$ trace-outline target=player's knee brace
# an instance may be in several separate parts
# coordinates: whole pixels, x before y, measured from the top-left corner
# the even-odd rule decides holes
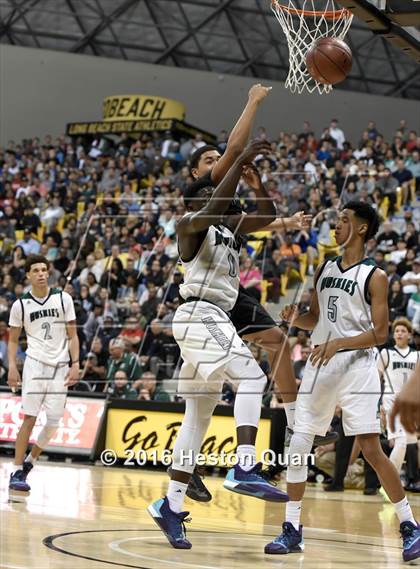
[[[46,424],[40,432],[37,439],[36,444],[39,448],[44,449],[53,437],[57,430],[58,426],[59,425],[53,426]]]
[[[314,435],[299,433],[294,433],[291,440],[289,452],[289,461],[287,471],[287,482],[292,483],[301,483],[307,481],[308,465],[308,456],[313,445]]]
[[[263,394],[267,379],[266,376],[254,358],[241,356],[237,356],[231,360],[224,368],[225,373],[231,383],[237,387],[238,392],[247,393],[255,395]]]
[[[234,408],[234,412],[236,427],[247,426],[252,426],[257,427],[260,420],[262,395],[266,384],[266,376],[257,363],[253,358],[245,358],[242,356],[233,359],[227,366],[225,370],[231,382],[237,387],[237,391]]]

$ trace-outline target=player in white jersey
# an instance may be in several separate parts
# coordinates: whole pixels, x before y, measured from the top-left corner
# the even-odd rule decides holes
[[[296,306],[286,307],[281,316],[301,329],[312,330],[313,351],[306,365],[297,400],[295,427],[290,446],[290,454],[305,457],[311,450],[315,434],[324,433],[332,418],[337,404],[342,408],[343,427],[346,436],[354,434],[364,456],[376,472],[399,517],[401,534],[403,539],[403,560],[410,561],[420,557],[420,527],[414,518],[395,466],[384,453],[379,441],[380,425],[379,401],[381,394],[380,380],[373,347],[384,343],[388,336],[388,276],[370,260],[365,258],[365,242],[376,234],[379,224],[378,216],[373,208],[364,202],[348,202],[340,213],[335,232],[337,244],[343,247],[343,256],[328,261],[318,268],[314,278],[315,286],[309,311],[299,316]],[[264,548],[270,554],[284,554],[303,551],[303,530],[300,524],[301,506],[307,479],[307,466],[297,460],[290,463],[287,470],[287,489],[290,500],[286,506],[286,520],[283,524],[283,532]]]
[[[275,206],[260,182],[259,191],[258,210],[255,215],[225,215],[241,175],[260,178],[251,163],[257,154],[269,152],[270,145],[257,141],[244,150],[216,189],[203,180],[193,183],[183,195],[188,212],[177,224],[178,247],[181,260],[185,268],[184,283],[180,288],[180,293],[185,302],[177,309],[173,322],[173,334],[180,347],[183,364],[180,372],[178,390],[184,396],[186,403],[185,415],[174,446],[171,479],[166,497],[150,505],[148,510],[174,548],[190,549],[192,544],[186,539],[183,523],[188,513],[181,511],[190,478],[213,412],[220,398],[224,381],[228,380],[237,386],[234,414],[237,432],[237,452],[238,464],[228,472],[224,485],[229,490],[271,501],[286,501],[288,496],[268,483],[260,474],[261,464],[256,463],[255,442],[261,410],[262,395],[267,379],[250,351],[237,334],[228,314],[235,304],[239,286],[239,243],[236,237],[237,229],[244,233],[257,230],[275,217]]]
[[[395,426],[391,429],[390,420],[390,415],[397,396],[401,390],[418,363],[419,357],[419,352],[410,348],[409,343],[412,332],[412,327],[410,322],[405,318],[400,318],[395,320],[392,327],[395,344],[394,348],[383,349],[378,360],[378,370],[384,382],[382,403],[387,419],[387,429],[388,439],[393,441],[393,449],[390,458],[399,473],[405,458],[407,444],[417,443],[417,435],[405,431],[398,417]]]
[[[14,302],[11,309],[9,320],[10,332],[8,348],[9,362],[8,384],[14,392],[22,385],[22,408],[24,415],[23,422],[16,439],[14,469],[11,475],[9,487],[11,491],[29,492],[30,488],[26,481],[26,477],[44,448],[55,434],[64,411],[67,387],[76,383],[79,379],[79,344],[76,327],[76,318],[72,299],[69,294],[58,289],[48,288],[48,278],[49,262],[44,256],[32,255],[27,258],[25,265],[26,276],[31,286],[30,291]],[[35,422],[43,407],[46,415],[46,423],[26,459],[24,457]],[[16,360],[19,338],[23,328],[27,337],[26,356],[21,380],[17,367]],[[71,357],[71,366],[69,366],[69,353]]]
[[[399,418],[403,427],[407,432],[412,433],[420,430],[420,362],[419,362],[407,382],[403,387],[401,391],[397,396],[390,415],[390,425],[392,430],[395,430],[396,419]]]

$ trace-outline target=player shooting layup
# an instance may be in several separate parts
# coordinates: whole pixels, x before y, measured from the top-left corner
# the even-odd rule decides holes
[[[22,381],[22,407],[24,419],[16,440],[14,468],[10,478],[9,489],[13,491],[30,492],[30,487],[26,481],[27,476],[42,451],[54,435],[64,412],[67,387],[79,381],[79,345],[73,301],[69,294],[60,290],[48,287],[48,276],[49,262],[44,256],[32,255],[27,258],[25,265],[26,274],[31,286],[31,290],[13,303],[10,314],[9,365],[8,383],[14,392],[21,383],[21,379],[16,364],[16,357],[20,332],[24,329],[27,336],[27,348]],[[24,461],[24,457],[33,427],[43,406],[46,413],[46,423],[39,435],[36,443]],[[69,352],[71,357],[71,367],[69,367]]]
[[[240,286],[236,302],[230,313],[231,320],[241,338],[259,345],[266,351],[276,386],[281,394],[287,420],[285,447],[289,444],[294,422],[297,391],[295,377],[292,364],[290,347],[286,337],[275,321],[255,298],[247,294],[245,289]],[[209,185],[215,186],[221,181],[247,143],[252,130],[258,107],[272,89],[257,83],[251,87],[245,108],[230,134],[226,149],[222,156],[216,146],[206,145],[193,152],[190,162],[191,175],[196,179],[207,178]],[[311,216],[306,216],[301,212],[289,218],[279,218],[263,228],[268,231],[283,231],[304,229],[310,225]],[[195,470],[189,485],[187,494],[190,498],[201,501],[207,501],[212,498]],[[336,432],[315,436],[314,444],[318,445],[329,444],[337,439]],[[234,200],[227,210],[228,214],[239,214],[243,210]],[[251,180],[246,180],[247,184],[258,193],[258,185]]]
[[[343,247],[343,256],[327,261],[318,268],[314,280],[315,291],[312,298],[309,313],[298,315],[296,306],[286,307],[282,313],[283,318],[303,329],[313,330],[312,341],[315,346],[307,363],[297,400],[295,431],[291,439],[290,452],[305,457],[312,448],[314,435],[325,431],[333,416],[337,404],[342,408],[344,433],[348,436],[355,435],[365,458],[375,470],[398,515],[403,543],[403,560],[410,561],[420,557],[420,527],[414,519],[396,468],[384,453],[379,441],[380,425],[379,401],[381,394],[380,380],[373,348],[384,343],[388,336],[388,282],[386,274],[365,256],[365,242],[376,234],[379,226],[378,215],[369,204],[354,201],[347,204],[340,214],[335,233],[337,244]],[[287,470],[287,487],[290,500],[286,507],[286,520],[283,524],[283,532],[264,548],[270,554],[285,554],[303,551],[303,532],[300,524],[301,506],[307,480],[307,468],[302,461],[300,465],[290,463]]]
[[[265,375],[237,333],[229,317],[229,312],[236,303],[239,285],[239,256],[240,244],[235,236],[239,226],[242,233],[253,231],[270,222],[275,216],[274,205],[262,186],[258,173],[250,164],[257,154],[268,151],[269,144],[257,141],[245,149],[216,189],[205,180],[194,182],[183,195],[188,212],[177,224],[178,246],[181,260],[185,268],[184,284],[180,288],[180,293],[185,302],[177,309],[173,322],[173,334],[179,345],[184,362],[180,372],[178,390],[186,400],[185,415],[174,446],[171,476],[167,496],[150,505],[148,511],[165,534],[172,546],[179,549],[190,549],[192,544],[186,539],[183,522],[189,513],[181,511],[188,484],[195,465],[195,461],[226,379],[238,386],[234,409],[238,443],[237,450],[238,464],[228,472],[224,485],[228,490],[271,501],[286,501],[288,496],[271,485],[260,475],[261,464],[256,463],[255,443],[261,410],[262,395],[266,381]],[[261,196],[258,215],[224,215],[233,197],[239,178],[243,175],[258,177]]]

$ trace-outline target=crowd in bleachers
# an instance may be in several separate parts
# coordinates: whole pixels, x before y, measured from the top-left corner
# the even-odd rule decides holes
[[[192,180],[187,163],[192,152],[203,144],[201,137],[178,141],[169,133],[151,132],[132,139],[124,134],[118,141],[102,138],[91,141],[61,137],[10,142],[0,153],[0,383],[5,384],[7,371],[8,314],[12,303],[27,290],[24,269],[25,258],[32,253],[44,254],[50,262],[49,286],[65,289],[74,298],[81,346],[81,379],[76,389],[107,393],[116,398],[169,401],[174,395],[173,383],[180,352],[171,332],[171,322],[179,300],[179,285],[182,281],[175,238],[175,223],[185,213],[182,192]],[[402,120],[392,140],[386,142],[374,122],[370,122],[358,141],[349,141],[335,119],[322,133],[314,133],[307,121],[299,134],[282,132],[271,141],[272,153],[256,161],[262,178],[277,207],[279,217],[303,210],[316,218],[312,230],[284,234],[263,232],[250,236],[241,253],[241,284],[264,303],[276,303],[295,283],[310,275],[325,256],[338,254],[333,235],[334,209],[354,198],[374,204],[384,220],[378,238],[369,240],[366,251],[390,275],[389,309],[391,321],[402,314],[411,318],[416,333],[413,340],[419,348],[420,326],[420,259],[419,238],[420,138]],[[308,334],[291,330],[296,376],[299,381],[310,347]],[[241,182],[237,192],[246,213],[256,209],[256,193]],[[223,403],[232,403],[234,395],[227,385],[222,397]],[[226,132],[220,133],[218,147],[222,153],[226,146]],[[269,393],[265,399],[267,405],[275,405],[278,397]],[[260,362],[271,376],[262,352],[257,352]],[[307,290],[300,299],[302,306],[310,302]],[[23,338],[18,356],[23,363],[25,343]],[[268,137],[264,128],[259,129],[258,136]]]

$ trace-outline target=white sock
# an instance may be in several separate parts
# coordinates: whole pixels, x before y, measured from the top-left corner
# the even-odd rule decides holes
[[[26,457],[25,460],[25,462],[28,462],[32,464],[33,465],[35,465],[37,458],[34,458],[30,452]]]
[[[296,401],[292,401],[294,402],[283,403],[286,416],[287,420],[287,424],[289,428],[293,429],[294,425],[295,415]]]
[[[286,521],[292,523],[294,527],[298,532],[300,524],[301,507],[302,501],[290,501],[286,503]]]
[[[407,521],[409,521],[416,525],[416,521],[415,520],[410,506],[406,497],[404,497],[400,502],[394,503],[394,506],[399,519],[400,523]]]
[[[172,480],[169,482],[167,495],[169,502],[170,509],[174,512],[179,513],[182,511],[184,501],[188,484]]]
[[[13,473],[14,473],[19,470],[22,470],[23,469],[23,465],[22,464],[16,465],[18,464],[14,464],[13,467]]]
[[[255,466],[256,462],[256,450],[254,445],[239,445],[237,448],[238,463],[242,470],[247,471],[251,470]]]

